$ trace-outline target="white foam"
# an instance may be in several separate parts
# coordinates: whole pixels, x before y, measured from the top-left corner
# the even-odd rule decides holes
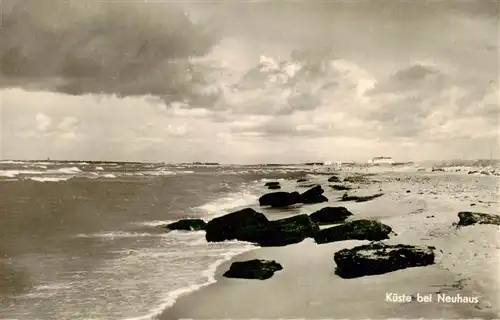
[[[136,232],[114,231],[110,231],[112,232],[107,232],[88,234],[78,234],[74,237],[81,238],[100,238],[112,240],[116,238],[123,238],[146,237],[165,237],[167,233],[160,233],[156,234],[154,233]]]
[[[99,167],[99,166],[94,169],[98,171],[102,171],[105,169],[103,167]]]
[[[0,170],[0,176],[4,176],[13,178],[19,175],[39,175],[45,173],[44,171],[24,170]]]
[[[162,176],[170,175],[174,175],[177,173],[172,171],[161,169],[160,170],[150,171],[146,171],[141,173],[141,175]],[[137,175],[139,175],[138,173]]]
[[[61,168],[57,170],[57,172],[69,174],[72,174],[81,172],[81,170],[79,168],[75,167],[70,167],[66,168]]]
[[[217,216],[229,213],[230,210],[250,205],[256,204],[259,197],[247,191],[241,191],[243,192],[232,193],[225,197],[218,199],[197,207],[195,209],[206,211],[210,216]]]
[[[215,274],[218,267],[223,263],[229,260],[235,256],[242,253],[256,248],[254,247],[246,247],[241,249],[237,250],[228,251],[221,255],[222,258],[213,263],[205,270],[201,274],[206,277],[206,281],[202,283],[189,285],[189,286],[177,289],[170,292],[163,298],[164,302],[154,308],[150,310],[150,313],[143,316],[123,319],[125,320],[154,320],[159,316],[167,309],[173,306],[179,297],[183,296],[189,293],[196,291],[200,289],[216,282],[215,278]]]
[[[72,178],[73,177],[32,177],[29,179],[34,181],[41,182],[55,182],[66,181]]]
[[[177,220],[154,220],[150,221],[141,221],[132,223],[135,225],[138,225],[152,227],[161,226],[175,222]]]
[[[105,174],[103,175],[102,176],[102,177],[107,178],[116,178],[116,175],[112,174]]]

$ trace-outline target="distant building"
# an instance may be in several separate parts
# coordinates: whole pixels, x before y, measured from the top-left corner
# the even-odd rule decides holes
[[[390,157],[375,157],[370,160],[368,160],[369,165],[370,164],[377,165],[392,165],[395,163],[393,159]]]

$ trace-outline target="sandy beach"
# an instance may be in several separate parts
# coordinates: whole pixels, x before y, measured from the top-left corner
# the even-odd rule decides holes
[[[453,189],[459,186],[446,174],[416,175],[409,173],[397,178],[381,174],[370,178],[374,181],[356,192],[369,194],[381,189],[386,195],[372,201],[361,203],[340,202],[330,201],[329,206],[343,205],[354,213],[354,218],[373,218],[391,226],[396,235],[383,242],[390,244],[432,245],[436,247],[436,263],[431,266],[406,269],[375,276],[369,276],[353,279],[343,279],[335,275],[333,256],[336,251],[369,243],[368,241],[343,241],[319,245],[309,238],[300,243],[283,247],[260,248],[240,255],[219,267],[216,276],[217,282],[192,294],[179,298],[175,305],[164,312],[160,319],[320,319],[383,319],[390,318],[499,319],[500,315],[498,300],[499,284],[499,227],[492,225],[481,225],[458,229],[451,224],[458,221],[457,215],[459,211],[471,210],[479,212],[494,213],[499,211],[491,187],[496,177],[462,178],[471,180],[460,192]],[[266,281],[255,280],[229,279],[222,276],[233,261],[256,259],[277,260],[284,268]],[[437,300],[439,294],[442,300],[445,296],[477,297],[479,303],[449,303]],[[391,301],[390,294],[411,296],[413,301],[401,303]],[[431,297],[432,302],[417,301],[425,296]],[[325,178],[317,177],[318,182]],[[482,184],[491,188],[482,188]]]

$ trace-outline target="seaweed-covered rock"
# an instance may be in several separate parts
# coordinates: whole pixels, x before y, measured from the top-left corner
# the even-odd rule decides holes
[[[377,241],[389,238],[392,228],[375,220],[367,220],[363,219],[361,220],[356,220],[347,222],[341,225],[323,229],[316,233],[314,238],[316,243],[320,244],[338,241],[349,240],[364,240]]]
[[[345,182],[356,183],[360,183],[365,184],[369,182],[368,177],[367,179],[365,175],[356,174],[351,176],[345,177],[343,181]]]
[[[326,202],[329,200],[323,195],[324,191],[320,185],[317,185],[312,188],[306,191],[300,195],[301,197],[301,202],[305,204],[309,204]]]
[[[332,176],[328,179],[328,182],[341,182],[341,181],[338,176],[334,176],[336,175]]]
[[[458,215],[459,219],[458,226],[467,226],[475,224],[489,224],[500,225],[500,216],[498,215],[482,213],[466,212],[459,212]]]
[[[297,192],[291,192],[293,193],[285,192],[275,192],[269,193],[264,195],[259,198],[259,203],[261,206],[284,207],[299,203],[301,202],[301,195]]]
[[[283,269],[281,265],[275,261],[263,260],[255,259],[253,260],[234,262],[232,263],[229,270],[224,273],[223,276],[229,278],[254,279],[265,280],[271,278],[275,272]]]
[[[280,182],[276,181],[272,182],[268,182],[264,184],[266,185],[263,186],[268,187],[280,185]]]
[[[342,190],[351,190],[352,188],[352,187],[344,185],[337,184],[335,185],[330,185],[329,187],[333,188],[332,189],[341,191]]]
[[[272,190],[281,189],[281,186],[279,185],[271,185],[267,187],[269,188],[268,189]]]
[[[193,231],[204,230],[206,225],[205,221],[201,219],[182,219],[178,221],[167,225],[165,227],[170,230],[180,230]]]
[[[257,243],[262,246],[283,246],[300,242],[309,237],[314,237],[319,230],[319,228],[317,224],[313,222],[307,214],[301,214],[290,217],[269,222],[268,226],[264,229],[262,229],[258,237]]]
[[[340,200],[343,201],[347,201],[364,202],[372,200],[382,196],[383,195],[385,194],[381,193],[368,196],[351,196],[346,193],[345,193]]]
[[[343,222],[350,216],[353,214],[344,207],[325,207],[311,214],[310,215],[310,219],[314,222],[320,224],[331,224]]]
[[[241,210],[227,214],[223,216],[215,218],[208,222],[205,227],[206,233],[206,240],[212,242],[230,240],[236,240],[254,242],[256,243],[262,230],[266,228],[269,224],[269,220],[261,213],[249,208]]]
[[[335,272],[338,275],[343,278],[353,278],[371,275],[378,275],[402,269],[413,267],[425,266],[434,264],[434,247],[424,246],[396,245],[387,245],[379,243],[371,243],[373,244],[359,246],[349,249],[344,249],[339,251],[334,254],[334,260],[337,266]]]
[[[307,182],[308,180],[309,179],[302,178],[300,179],[298,179],[297,182],[299,183],[303,182]]]
[[[314,183],[312,184],[302,184],[298,185],[298,187],[303,188],[310,188],[318,186],[318,184],[314,184]]]

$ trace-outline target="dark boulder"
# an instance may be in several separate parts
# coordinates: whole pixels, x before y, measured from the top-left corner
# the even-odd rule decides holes
[[[356,220],[347,222],[341,225],[319,230],[314,238],[316,243],[320,244],[338,241],[351,240],[364,240],[377,241],[389,238],[392,228],[375,220],[367,220],[364,219],[360,220]]]
[[[317,185],[301,194],[301,202],[305,204],[309,204],[326,202],[329,200],[323,195],[324,191],[320,185]]]
[[[260,232],[268,226],[269,220],[261,213],[257,212],[252,209],[248,208],[242,210],[227,214],[223,216],[215,218],[208,222],[205,228],[206,232],[206,240],[212,242],[230,240],[236,240],[254,242],[258,241]]]
[[[301,195],[297,192],[291,192],[293,193],[285,192],[275,192],[269,193],[264,195],[259,198],[259,204],[262,206],[280,207],[284,207],[299,203],[301,202]]]
[[[329,178],[328,181],[329,182],[335,182],[337,183],[342,181],[337,177],[339,176],[333,176]]]
[[[459,219],[458,226],[467,226],[475,224],[489,224],[500,225],[500,216],[498,215],[482,213],[466,212],[459,212],[458,215]]]
[[[328,202],[329,201],[327,197],[323,195],[318,195],[320,196],[311,197],[303,199],[302,198],[302,203],[307,204],[315,204],[319,203]]]
[[[302,178],[297,180],[298,183],[303,182],[307,182],[308,180],[309,179]]]
[[[343,201],[347,201],[364,202],[372,200],[382,196],[383,195],[385,194],[381,193],[368,196],[351,196],[346,193],[345,193],[340,200]]]
[[[331,188],[335,190],[350,190],[353,188],[348,186],[342,185],[330,185]]]
[[[321,224],[331,224],[343,222],[350,216],[353,214],[344,207],[325,207],[311,214],[310,213],[310,218],[313,222]]]
[[[355,278],[370,275],[377,275],[407,268],[425,266],[434,264],[434,247],[424,246],[396,245],[388,245],[377,243],[359,246],[349,249],[344,249],[339,251],[334,254],[334,260],[337,266],[335,272],[338,275],[343,278]]]
[[[269,188],[268,189],[272,190],[281,189],[281,186],[279,185],[271,185],[267,187]]]
[[[273,186],[280,185],[280,182],[276,181],[274,182],[269,182],[265,183],[265,185],[263,186],[268,187]]]
[[[229,270],[224,273],[223,276],[229,278],[254,279],[265,280],[271,278],[275,272],[283,269],[281,265],[274,261],[254,259],[255,260],[251,260],[232,263]]]
[[[193,231],[204,230],[206,225],[205,221],[201,219],[182,219],[178,221],[167,225],[165,227],[170,230],[180,230]]]
[[[285,246],[291,244],[298,243],[309,237],[314,237],[319,230],[319,228],[317,224],[313,222],[307,214],[302,214],[282,219],[270,221],[268,226],[260,232],[258,240],[256,242],[262,246]]]

